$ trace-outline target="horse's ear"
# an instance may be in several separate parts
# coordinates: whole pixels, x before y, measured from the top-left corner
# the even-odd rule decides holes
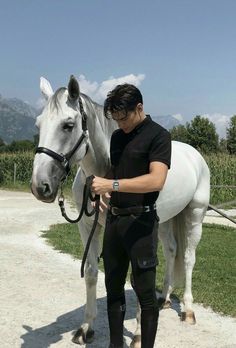
[[[80,93],[79,84],[76,78],[72,75],[71,74],[70,80],[68,86],[68,90],[69,98],[71,101],[76,102],[78,100]]]
[[[48,100],[53,94],[53,90],[51,86],[51,85],[48,80],[43,77],[40,77],[40,88],[42,93],[46,100]]]

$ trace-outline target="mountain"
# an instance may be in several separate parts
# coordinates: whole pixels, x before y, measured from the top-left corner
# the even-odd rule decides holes
[[[28,104],[16,98],[9,98],[11,99],[3,98],[0,94],[0,138],[6,143],[10,143],[14,140],[21,140],[26,139],[33,140],[33,135],[37,134],[37,130],[35,126],[35,119],[38,114],[37,110]]]
[[[172,129],[172,128],[181,124],[177,119],[170,115],[165,115],[167,116],[151,116],[152,119],[163,127],[167,129],[168,130]]]
[[[5,99],[10,107],[14,110],[25,115],[26,116],[36,118],[38,114],[38,110],[37,110],[33,107],[27,103],[26,103],[19,99],[15,98],[8,98],[10,99]]]
[[[14,140],[22,140],[24,139],[33,140],[33,136],[38,133],[38,132],[35,126],[35,117],[39,114],[39,110],[35,109],[35,108],[19,99],[15,98],[3,98],[0,94],[0,138],[6,143],[10,143]],[[169,130],[175,126],[179,125],[181,123],[171,115],[167,115],[165,116],[151,116],[154,121],[158,123],[165,128]]]

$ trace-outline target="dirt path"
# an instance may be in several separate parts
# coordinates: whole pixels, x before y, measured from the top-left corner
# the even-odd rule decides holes
[[[40,237],[40,232],[53,223],[63,222],[56,204],[47,205],[37,201],[31,194],[16,192],[0,191],[0,318],[1,348],[18,348],[77,347],[71,341],[72,334],[78,327],[82,320],[85,300],[85,290],[84,281],[80,279],[80,261],[74,261],[69,255],[60,254],[45,244],[45,240]],[[194,308],[198,324],[191,326],[179,321],[177,311],[170,309],[161,311],[159,328],[155,347],[162,348],[236,348],[236,320],[218,315],[207,309],[195,304]],[[108,332],[107,327],[104,282],[103,275],[100,271],[98,286],[98,318],[95,325],[96,335],[95,342],[87,346],[91,348],[106,348],[108,344]],[[128,310],[125,322],[125,339],[128,347],[135,325],[135,300],[132,290],[127,285],[127,302]]]

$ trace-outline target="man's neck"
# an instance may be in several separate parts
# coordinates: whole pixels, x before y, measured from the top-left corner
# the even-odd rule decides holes
[[[143,111],[140,115],[139,120],[138,118],[136,124],[135,122],[135,127],[141,123],[143,122],[146,117],[145,113]]]

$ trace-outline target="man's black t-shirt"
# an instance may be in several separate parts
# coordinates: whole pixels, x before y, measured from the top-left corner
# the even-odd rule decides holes
[[[149,168],[150,162],[156,161],[165,163],[170,169],[171,151],[171,140],[170,133],[164,128],[152,120],[149,115],[129,133],[124,133],[122,129],[117,130],[112,134],[110,147],[111,161],[114,171],[114,179],[132,178],[147,174],[149,173]],[[110,204],[114,206],[121,207],[148,205],[154,204],[159,195],[158,191],[146,193],[132,193],[114,192],[113,190],[111,197]]]

